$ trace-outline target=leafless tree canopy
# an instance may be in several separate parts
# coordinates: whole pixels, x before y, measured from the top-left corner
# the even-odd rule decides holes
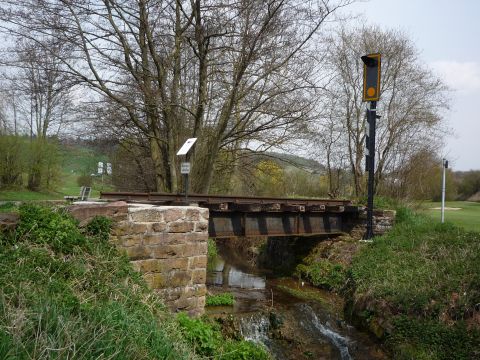
[[[327,62],[328,69],[334,76],[323,99],[323,119],[314,131],[327,159],[334,161],[328,167],[342,167],[346,160],[352,174],[354,194],[358,196],[364,193],[364,169],[366,125],[366,104],[362,102],[363,64],[360,58],[364,54],[380,52],[382,56],[381,96],[377,108],[381,118],[377,120],[375,181],[377,185],[383,181],[395,179],[411,157],[420,151],[437,149],[441,142],[443,128],[442,119],[448,106],[446,94],[448,89],[432,72],[421,63],[417,51],[412,43],[404,34],[394,31],[386,31],[376,27],[364,26],[351,29],[341,29],[329,41]]]
[[[349,4],[350,0],[299,1],[293,0],[243,0],[239,1],[161,0],[22,0],[18,1],[1,1],[2,29],[10,35],[33,42],[61,62],[61,71],[98,93],[96,100],[104,104],[102,117],[117,134],[140,136],[147,142],[155,170],[157,190],[175,191],[179,185],[178,162],[175,152],[187,137],[199,137],[199,142],[193,155],[193,191],[208,192],[215,163],[221,149],[239,149],[249,141],[277,143],[302,127],[312,108],[312,93],[317,85],[312,80],[319,66],[313,61],[314,41],[328,18],[339,8]],[[62,44],[69,50],[56,55],[49,44]]]

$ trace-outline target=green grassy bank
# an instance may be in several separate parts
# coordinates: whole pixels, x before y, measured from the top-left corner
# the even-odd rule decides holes
[[[346,292],[350,311],[353,316],[384,340],[397,359],[475,359],[480,357],[480,233],[470,232],[452,224],[440,224],[423,215],[417,215],[407,209],[400,209],[397,216],[398,224],[387,235],[376,238],[373,243],[361,249],[354,258],[348,273]]]
[[[191,319],[182,315],[176,316],[168,311],[156,294],[147,287],[140,274],[133,270],[127,258],[108,243],[109,219],[95,218],[85,229],[79,229],[75,220],[58,210],[29,205],[24,205],[19,208],[20,222],[14,232],[0,234],[0,359],[194,359],[198,358],[223,359],[268,359],[267,352],[250,342],[224,338],[216,324],[198,319]]]

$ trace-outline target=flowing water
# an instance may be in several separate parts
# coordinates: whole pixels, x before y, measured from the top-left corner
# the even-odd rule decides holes
[[[223,251],[210,265],[207,277],[207,284],[210,293],[231,292],[237,301],[233,307],[211,307],[206,309],[207,314],[216,317],[233,315],[236,320],[237,330],[245,339],[264,345],[275,359],[339,359],[343,360],[358,359],[362,360],[387,358],[378,346],[365,334],[358,331],[344,321],[342,314],[343,303],[340,298],[328,292],[317,289],[292,279],[278,278],[238,264],[233,265],[229,260],[228,252]],[[304,296],[297,294],[307,294],[308,301]]]

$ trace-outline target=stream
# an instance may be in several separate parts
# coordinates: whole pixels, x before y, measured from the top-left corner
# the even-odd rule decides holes
[[[329,292],[315,288],[292,278],[276,278],[273,274],[238,263],[233,264],[233,258],[226,249],[219,248],[219,255],[209,263],[209,269],[207,275],[207,284],[209,293],[214,294],[228,292],[233,294],[236,301],[233,306],[221,306],[207,307],[206,312],[210,317],[229,318],[236,333],[240,333],[243,338],[264,345],[275,359],[339,359],[343,360],[358,359],[384,359],[388,358],[377,344],[366,334],[359,331],[344,321],[343,314],[343,302],[341,298]]]

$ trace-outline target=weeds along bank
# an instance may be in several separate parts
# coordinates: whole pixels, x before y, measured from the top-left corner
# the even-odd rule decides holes
[[[20,220],[15,230],[0,235],[0,359],[193,359],[206,357],[220,359],[268,359],[265,351],[249,342],[224,338],[216,324],[199,319],[191,319],[183,315],[174,315],[167,310],[159,297],[146,286],[139,273],[133,270],[126,256],[119,253],[108,241],[110,220],[100,217],[94,218],[84,229],[79,229],[75,220],[59,210],[30,205],[19,208]]]
[[[407,209],[398,209],[397,214],[397,225],[386,235],[375,238],[374,243],[361,245],[352,239],[324,244],[311,253],[297,268],[297,275],[307,279],[315,285],[336,291],[343,295],[346,301],[346,312],[356,325],[368,329],[383,341],[394,359],[480,359],[480,233],[470,232],[451,224],[439,224],[424,216],[418,215]]]

